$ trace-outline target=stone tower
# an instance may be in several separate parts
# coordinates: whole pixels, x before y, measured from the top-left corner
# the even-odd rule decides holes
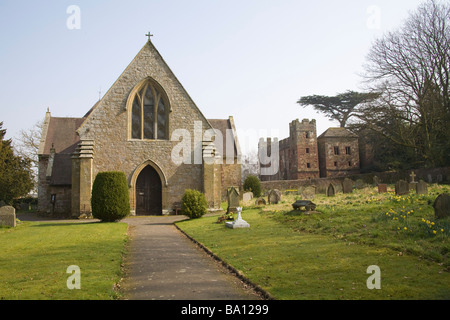
[[[316,121],[314,120],[303,119],[301,122],[297,119],[290,123],[290,137],[280,141],[280,179],[285,180],[294,180],[315,178],[319,178],[319,162],[317,144]]]

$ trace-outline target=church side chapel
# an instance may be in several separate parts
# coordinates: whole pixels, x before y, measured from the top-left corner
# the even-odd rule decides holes
[[[226,119],[206,119],[153,45],[148,34],[148,41],[104,96],[82,118],[65,118],[52,116],[49,109],[46,113],[38,155],[39,159],[38,210],[43,213],[69,217],[89,216],[91,211],[91,189],[97,173],[107,171],[123,171],[128,179],[131,215],[151,215],[174,214],[186,189],[195,189],[204,193],[211,208],[219,208],[228,186],[241,186],[240,148],[232,115]],[[180,157],[185,161],[178,161]]]

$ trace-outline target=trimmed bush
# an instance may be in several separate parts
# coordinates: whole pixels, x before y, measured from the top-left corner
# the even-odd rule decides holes
[[[204,194],[196,190],[186,189],[184,194],[182,198],[182,212],[190,218],[192,219],[201,217],[207,213],[208,203]]]
[[[257,176],[249,175],[245,180],[243,185],[244,191],[250,191],[253,193],[254,197],[260,197],[261,193],[261,186],[260,181]]]
[[[91,201],[91,206],[93,217],[106,222],[112,222],[120,220],[128,216],[130,212],[129,195],[128,186],[126,176],[123,172],[99,172],[96,177],[93,185]]]

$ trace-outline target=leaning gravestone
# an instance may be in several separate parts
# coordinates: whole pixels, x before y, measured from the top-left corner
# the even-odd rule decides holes
[[[428,184],[422,180],[420,180],[416,185],[416,193],[419,194],[428,194]]]
[[[404,195],[409,194],[409,183],[403,180],[399,180],[395,185],[395,194],[398,195]]]
[[[255,202],[256,207],[257,206],[262,205],[266,205],[266,202],[264,198],[260,197],[261,198],[257,198]]]
[[[268,196],[268,203],[271,204],[278,204],[278,203],[281,199],[281,192],[279,190],[275,189],[271,190],[270,189]]]
[[[310,200],[314,199],[315,193],[315,188],[311,186],[309,186],[305,188],[302,193],[302,198],[305,200]]]
[[[10,206],[4,206],[0,208],[0,225],[8,226],[11,227],[15,227],[16,225],[16,219],[15,208]]]
[[[433,205],[435,212],[435,217],[437,218],[441,218],[450,217],[450,194],[445,193],[440,195],[436,198],[436,199]]]
[[[243,194],[243,202],[245,202],[249,201],[253,199],[253,193],[251,192],[247,192]]]
[[[239,191],[234,187],[229,187],[227,191],[227,198],[228,204],[227,213],[233,212],[237,212],[237,208],[240,206],[239,199]]]
[[[352,193],[353,191],[353,180],[349,179],[350,178],[345,178],[343,182],[343,193]]]
[[[334,188],[333,184],[330,183],[327,189],[327,195],[328,197],[333,196],[335,196],[335,186]]]

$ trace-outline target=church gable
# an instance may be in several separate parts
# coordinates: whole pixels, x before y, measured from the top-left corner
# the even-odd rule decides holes
[[[151,135],[133,136],[132,122],[133,118],[133,106],[136,94],[143,98],[148,97],[148,92],[153,92],[153,102],[161,101],[167,109],[167,127],[164,139],[170,138],[172,132],[176,129],[182,129],[192,130],[194,121],[201,121],[204,129],[209,129],[210,125],[151,42],[149,40],[101,100],[89,111],[86,119],[77,131],[82,139],[93,139],[98,140],[104,134],[108,135],[112,134],[119,135],[122,141],[137,139],[155,139]],[[146,86],[152,88],[144,92],[139,92]],[[157,110],[154,115],[155,119],[160,107],[156,105]],[[134,108],[136,116],[137,108],[135,103]],[[141,101],[142,106],[145,101]]]
[[[49,208],[61,207],[60,212],[71,212],[72,216],[89,215],[92,184],[97,174],[103,171],[122,171],[128,176],[131,213],[156,214],[172,212],[187,188],[204,191],[211,208],[220,206],[221,189],[227,185],[240,185],[240,151],[232,117],[225,120],[207,120],[198,108],[149,40],[103,97],[82,118],[70,119],[48,117],[44,126],[39,169],[40,188],[39,192],[40,210],[49,212]],[[172,158],[179,146],[183,147],[183,161],[185,154],[192,160],[179,163]],[[220,136],[221,145],[227,148],[218,150],[211,147],[211,142],[216,140],[210,134],[211,130]],[[230,149],[232,163],[221,159]],[[232,144],[225,143],[229,136]],[[156,192],[152,188],[156,186],[160,189]],[[190,148],[184,149],[186,141]],[[212,162],[202,161],[204,157]]]

